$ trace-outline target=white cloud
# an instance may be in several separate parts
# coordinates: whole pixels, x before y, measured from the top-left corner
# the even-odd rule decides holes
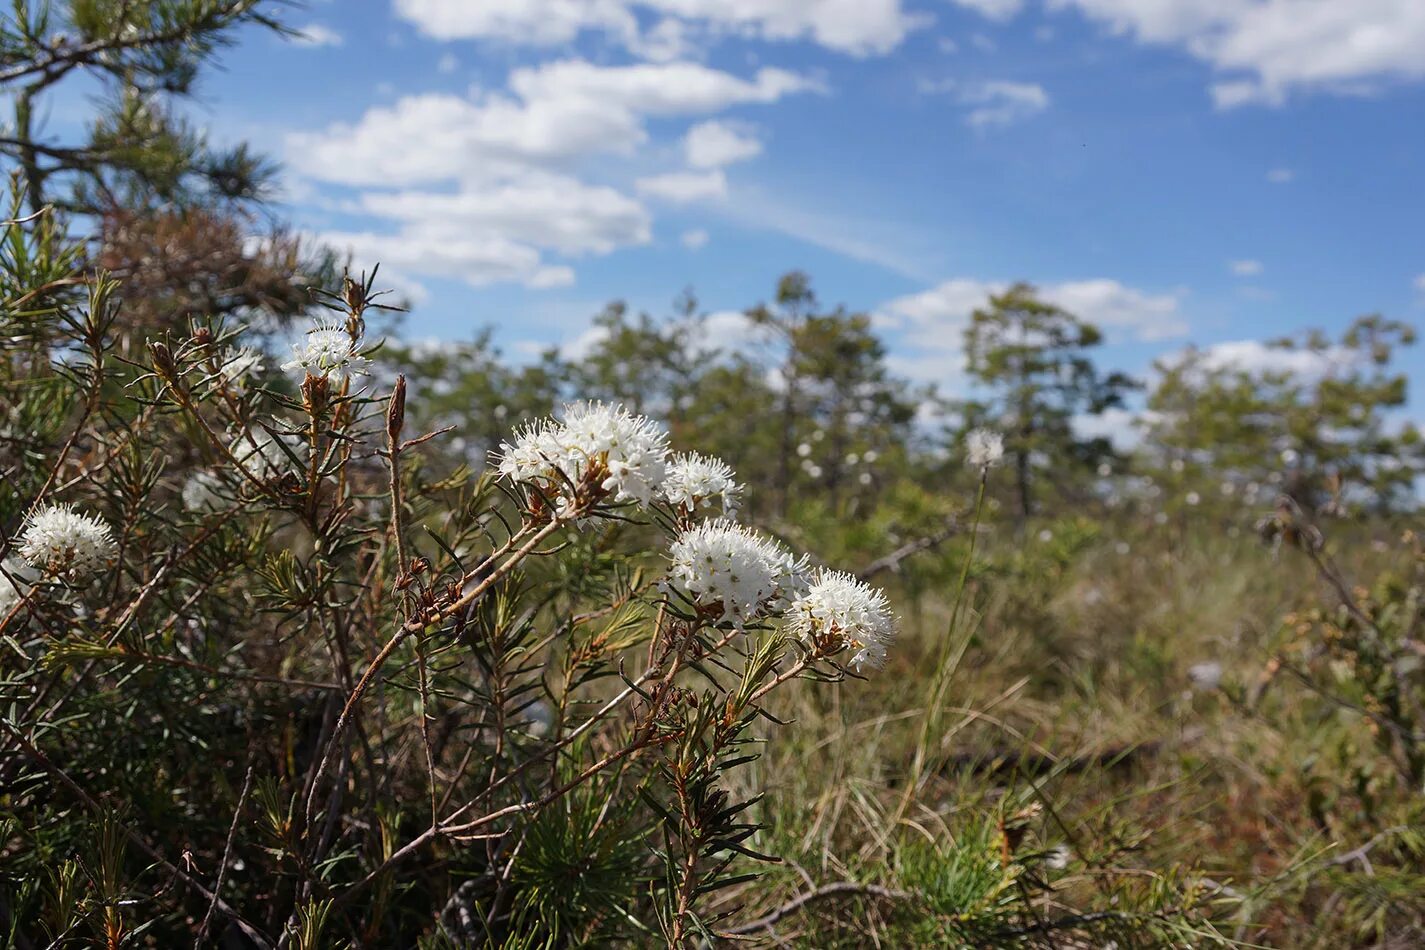
[[[1179,293],[1151,294],[1129,287],[1110,279],[1091,279],[1044,286],[1041,290],[1045,299],[1092,323],[1110,331],[1123,331],[1140,341],[1154,341],[1183,336],[1188,332],[1188,326],[1180,311],[1181,298]]]
[[[649,138],[644,123],[647,118],[712,114],[738,104],[774,102],[785,96],[820,88],[814,81],[784,70],[763,67],[750,80],[696,63],[644,64],[608,68],[579,60],[561,60],[513,71],[508,84],[513,94],[477,93],[470,98],[441,93],[406,96],[390,107],[373,107],[354,124],[336,124],[322,131],[290,135],[287,144],[288,162],[314,179],[358,185],[399,185],[489,174],[514,165],[566,162],[575,157],[599,153],[629,153]]]
[[[1425,273],[1421,273],[1414,278],[1412,284],[1417,293],[1418,293],[1425,297]]]
[[[688,164],[695,168],[715,168],[752,158],[761,153],[763,144],[753,135],[749,134],[737,125],[719,120],[709,120],[691,127],[684,139],[684,148]]]
[[[337,32],[331,28],[321,24],[313,23],[297,29],[291,40],[298,45],[316,47],[330,46],[334,47],[343,45],[344,38]]]
[[[1023,0],[951,0],[952,4],[972,10],[989,19],[1000,21],[1005,21],[1014,17],[1024,6]]]
[[[1260,275],[1264,269],[1261,262],[1253,259],[1242,259],[1230,261],[1228,266],[1232,274],[1239,277],[1250,277]]]
[[[1051,8],[1075,8],[1118,33],[1129,35],[1143,42],[1177,46],[1210,65],[1224,77],[1211,88],[1218,107],[1230,108],[1250,103],[1279,104],[1296,91],[1368,92],[1384,81],[1425,78],[1425,4],[1417,0],[1131,0],[1047,0]]]
[[[885,53],[899,45],[908,32],[926,20],[903,11],[901,0],[501,0],[497,3],[468,0],[395,0],[395,13],[429,36],[444,40],[486,38],[527,45],[564,45],[587,31],[598,32],[638,55],[667,53],[669,39],[675,37],[681,50],[684,33],[697,29],[712,35],[732,33],[776,41],[809,40],[830,49],[858,56]],[[639,11],[662,18],[646,33],[641,31]]]
[[[412,274],[455,277],[477,285],[509,279],[540,287],[567,285],[574,275],[566,265],[547,262],[545,251],[564,255],[601,254],[650,240],[652,217],[640,200],[611,187],[582,181],[572,173],[580,160],[602,153],[630,154],[650,137],[645,124],[652,119],[709,115],[739,104],[770,103],[790,94],[819,88],[815,82],[785,70],[763,68],[747,79],[694,62],[605,67],[578,60],[560,60],[512,71],[505,91],[406,96],[389,106],[372,107],[356,122],[288,136],[290,166],[311,180],[366,189],[341,209],[362,211],[385,224],[334,233],[333,239],[365,256],[389,260]],[[640,193],[677,203],[724,197],[728,186],[720,168],[648,176],[637,182]],[[749,142],[718,135],[719,125],[690,137],[690,154],[705,164],[746,155]]]
[[[576,282],[576,275],[572,268],[562,265],[542,266],[529,275],[525,282],[530,287],[534,289],[546,289],[571,286]]]
[[[684,232],[680,237],[680,242],[686,247],[693,250],[697,250],[707,245],[709,239],[709,235],[707,231],[703,229],[693,229]]]
[[[1110,407],[1098,414],[1082,413],[1072,417],[1071,424],[1076,434],[1082,438],[1107,438],[1117,452],[1129,452],[1142,441],[1142,425],[1160,417],[1158,413],[1148,410],[1137,410],[1120,407]]]
[[[1247,339],[1214,344],[1199,351],[1203,367],[1208,370],[1238,370],[1252,374],[1285,372],[1306,377],[1319,378],[1340,366],[1350,357],[1347,351],[1336,349],[1320,351],[1274,347],[1260,340]]]
[[[673,172],[641,178],[636,181],[636,187],[640,193],[677,204],[683,204],[724,198],[727,194],[727,184],[725,175],[721,169],[703,172],[685,171]]]
[[[1266,175],[1266,180],[1272,184],[1287,184],[1294,180],[1296,174],[1292,169],[1284,167],[1278,167],[1268,171]]]
[[[442,74],[453,74],[459,67],[460,63],[458,58],[453,53],[444,53],[437,62],[437,71]]]
[[[922,81],[918,86],[922,93],[943,93],[952,95],[960,103],[968,107],[965,121],[974,128],[1002,127],[1027,119],[1045,110],[1051,102],[1047,93],[1039,84],[1002,80],[964,82],[956,80]]]
[[[645,243],[650,239],[651,217],[642,204],[610,187],[589,185],[567,176],[545,173],[531,173],[512,180],[453,193],[409,191],[367,193],[360,201],[367,212],[404,223],[432,236],[448,236],[456,241],[463,235],[486,233],[566,254],[607,253],[621,246]]]
[[[894,299],[879,307],[874,319],[882,329],[899,333],[903,345],[894,361],[900,371],[921,380],[943,380],[963,371],[962,337],[974,310],[984,306],[991,295],[1006,291],[1008,283],[958,277],[921,292]],[[1140,341],[1155,341],[1184,335],[1188,328],[1180,309],[1181,299],[1178,293],[1154,294],[1138,290],[1111,279],[1101,278],[1048,284],[1038,288],[1038,296],[1107,331],[1111,339],[1122,335]]]
[[[368,269],[379,263],[385,273],[388,266],[396,271],[462,280],[475,287],[503,281],[521,281],[534,287],[546,272],[537,249],[493,235],[475,236],[453,239],[446,235],[431,234],[418,229],[410,229],[397,233],[386,234],[367,231],[330,231],[316,235],[319,240],[338,251],[351,254],[357,267]]]

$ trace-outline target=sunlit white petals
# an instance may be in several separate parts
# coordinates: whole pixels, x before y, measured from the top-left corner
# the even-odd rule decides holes
[[[729,515],[736,511],[743,487],[736,482],[733,470],[722,460],[693,453],[677,454],[670,463],[662,488],[662,495],[670,504],[692,511],[703,505],[720,508],[723,513]]]
[[[682,533],[671,545],[669,579],[698,607],[717,612],[718,620],[729,620],[738,626],[778,612],[805,588],[806,558],[798,559],[777,543],[744,526],[720,519],[700,525]]]
[[[966,438],[967,460],[970,466],[984,470],[994,467],[1002,461],[1004,453],[1003,436],[999,433],[990,429],[978,428],[969,432]]]
[[[319,324],[305,334],[303,340],[293,345],[294,358],[281,366],[285,370],[301,370],[312,376],[335,376],[338,380],[366,374],[370,361],[359,353],[360,338],[351,336],[343,323],[328,322]]]
[[[621,406],[585,402],[566,405],[562,421],[542,420],[518,432],[513,443],[504,443],[496,456],[500,472],[518,481],[541,481],[546,490],[563,496],[569,485],[578,485],[590,471],[602,473],[599,487],[612,495],[615,501],[634,501],[647,506],[666,477],[668,461],[667,433],[660,425]]]
[[[185,508],[191,511],[208,511],[220,509],[227,503],[222,491],[224,483],[220,476],[211,471],[199,471],[192,474],[186,481],[182,490],[182,498]]]
[[[237,389],[243,388],[254,378],[260,375],[266,367],[266,357],[251,346],[250,347],[230,348],[224,353],[219,371],[219,375],[226,384]]]
[[[299,459],[305,455],[305,447],[295,437],[283,436],[281,440],[264,430],[248,433],[240,433],[229,446],[233,457],[252,477],[261,482],[270,482],[280,479],[292,469],[292,458],[289,451]]]
[[[813,651],[824,655],[846,649],[854,651],[850,661],[858,670],[867,665],[878,668],[884,663],[888,649],[896,637],[896,622],[884,592],[862,582],[849,573],[822,570],[813,580],[806,591],[787,610],[789,630],[805,642]]]
[[[69,505],[53,505],[32,513],[26,521],[19,539],[18,554],[27,563],[47,576],[78,580],[86,578],[104,569],[115,557],[116,545],[110,527],[102,519],[77,512]]]
[[[12,558],[0,563],[0,621],[4,620],[27,593],[35,576],[34,571],[22,561]]]

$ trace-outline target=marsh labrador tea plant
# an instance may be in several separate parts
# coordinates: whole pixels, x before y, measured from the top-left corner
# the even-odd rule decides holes
[[[101,277],[37,294],[4,328],[8,431],[33,434],[5,463],[0,512],[8,531],[0,574],[0,763],[7,873],[0,918],[10,945],[441,946],[707,945],[733,907],[710,900],[767,863],[754,795],[730,779],[785,727],[764,704],[793,679],[830,683],[874,673],[895,641],[896,619],[884,594],[734,519],[743,489],[727,464],[695,453],[672,453],[664,427],[619,405],[585,401],[514,429],[483,472],[428,473],[421,452],[443,433],[407,431],[406,406],[420,398],[420,381],[384,373],[365,320],[381,304],[371,280],[348,280],[326,301],[336,315],[299,334],[278,370],[241,328],[214,323],[149,341],[143,360],[116,359],[109,347],[123,289]],[[34,280],[58,236],[10,226],[10,279]]]

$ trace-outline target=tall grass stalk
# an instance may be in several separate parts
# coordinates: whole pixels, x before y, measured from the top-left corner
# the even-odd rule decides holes
[[[927,768],[936,764],[930,757],[931,736],[938,736],[941,725],[943,706],[952,681],[972,637],[973,627],[957,639],[956,633],[967,588],[969,574],[974,560],[989,470],[982,468],[974,507],[968,549],[960,570],[943,649],[933,675],[928,684],[925,712],[916,745],[914,758],[891,827],[900,823],[916,796]]]

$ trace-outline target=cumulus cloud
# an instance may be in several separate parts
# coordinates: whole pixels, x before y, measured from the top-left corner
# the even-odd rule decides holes
[[[1252,259],[1231,260],[1228,265],[1232,274],[1239,277],[1250,277],[1260,275],[1264,269],[1262,262]]]
[[[836,51],[857,56],[883,54],[898,46],[910,31],[925,22],[925,18],[905,12],[901,0],[502,0],[498,3],[463,0],[395,0],[395,13],[429,36],[444,40],[486,38],[524,45],[548,46],[568,44],[586,32],[596,32],[638,55],[666,53],[671,38],[681,50],[686,34],[696,30],[713,35],[733,33],[774,41],[807,40]],[[657,20],[646,32],[641,27],[639,13]]]
[[[1215,103],[1224,110],[1252,103],[1279,104],[1296,91],[1367,92],[1386,81],[1425,78],[1425,5],[1417,0],[1272,0],[1046,0],[1051,8],[1072,8],[1120,33],[1147,43],[1177,46],[1214,67],[1223,77],[1211,90]]]
[[[650,239],[651,219],[646,209],[636,200],[609,187],[589,185],[567,176],[534,172],[515,180],[501,182],[484,188],[451,193],[412,191],[366,193],[361,200],[362,207],[375,215],[406,223],[434,236],[458,239],[460,235],[485,232],[502,235],[512,240],[573,255],[585,253],[607,253],[621,246],[645,243]]]
[[[673,172],[640,178],[635,182],[639,193],[676,204],[682,204],[721,199],[727,196],[727,184],[725,175],[719,168],[705,172],[691,171]]]
[[[1198,350],[1187,350],[1167,357],[1163,362],[1171,367],[1180,361],[1196,357],[1204,371],[1238,371],[1254,375],[1266,373],[1285,373],[1315,379],[1323,377],[1335,370],[1351,365],[1359,356],[1355,352],[1336,347],[1320,350],[1286,349],[1255,338],[1217,343]]]
[[[1004,127],[1032,117],[1048,108],[1051,99],[1040,84],[1003,80],[964,82],[957,80],[923,81],[919,86],[921,92],[933,94],[949,94],[968,109],[964,120],[974,128]]]
[[[495,282],[518,281],[532,287],[558,286],[572,281],[572,272],[566,267],[544,265],[537,249],[491,234],[465,236],[455,239],[414,228],[392,233],[365,231],[326,231],[315,236],[336,251],[350,255],[357,267],[368,270],[377,263],[383,265],[382,274],[386,274],[388,265],[398,271],[461,280],[472,286],[484,286]]]
[[[717,168],[755,157],[762,152],[762,145],[758,138],[737,125],[719,120],[709,120],[693,126],[684,137],[684,148],[688,164],[695,168]]]
[[[1291,168],[1279,167],[1268,171],[1266,175],[1266,179],[1269,183],[1281,185],[1290,183],[1295,177],[1295,173]]]
[[[703,229],[691,229],[682,233],[679,241],[686,247],[692,250],[697,250],[707,245],[709,239],[709,235],[707,231]]]
[[[1010,284],[970,278],[955,278],[918,293],[896,298],[879,307],[875,315],[876,324],[886,331],[897,334],[904,347],[894,361],[898,370],[917,379],[934,381],[957,375],[963,370],[962,337],[974,310],[984,306],[991,295],[1004,292]],[[1178,293],[1154,294],[1130,287],[1112,279],[1102,278],[1048,284],[1038,288],[1040,298],[1106,330],[1111,338],[1122,337],[1140,341],[1155,341],[1183,336],[1189,328],[1181,312],[1181,299]]]
[[[292,36],[292,41],[298,45],[315,47],[332,46],[341,46],[345,39],[336,31],[331,28],[321,24],[314,23],[298,29]]]
[[[569,58],[513,70],[503,91],[409,95],[390,105],[372,107],[356,121],[288,136],[288,161],[306,180],[362,189],[343,210],[360,210],[386,226],[332,233],[332,240],[363,255],[392,261],[413,274],[461,278],[475,285],[510,279],[535,287],[563,286],[574,278],[568,265],[548,262],[546,251],[568,256],[606,253],[650,240],[652,217],[640,199],[608,186],[583,181],[572,171],[582,160],[604,153],[630,154],[648,139],[647,121],[714,114],[736,105],[770,103],[788,95],[819,88],[815,82],[785,70],[763,68],[747,78],[696,63],[640,64],[609,67]],[[648,176],[636,182],[639,194],[674,203],[716,199],[728,193],[721,167],[759,146],[728,124],[708,121],[689,132],[689,154],[701,168]]]
[[[1015,16],[1024,6],[1023,0],[950,0],[954,5],[974,11],[987,18],[998,21],[1005,21]]]
[[[595,153],[629,153],[649,138],[644,124],[648,118],[712,114],[740,104],[771,103],[789,95],[820,88],[815,81],[785,70],[764,67],[749,79],[692,62],[606,67],[579,60],[561,60],[515,70],[509,77],[509,93],[477,93],[470,97],[436,93],[407,96],[392,105],[371,108],[354,124],[339,123],[320,131],[293,134],[287,141],[287,159],[296,169],[316,179],[355,185],[391,185],[474,177],[529,163],[552,164]]]

